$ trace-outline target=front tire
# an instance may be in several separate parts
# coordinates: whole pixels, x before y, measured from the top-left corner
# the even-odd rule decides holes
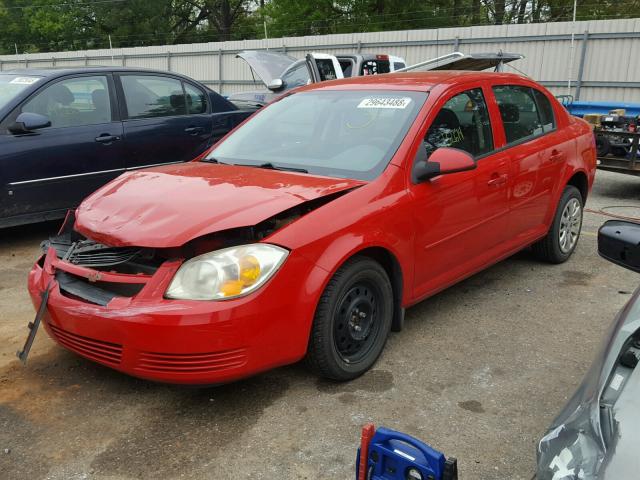
[[[552,225],[546,236],[532,247],[535,255],[540,259],[547,262],[557,264],[565,262],[573,253],[577,245],[581,229],[583,217],[583,199],[579,190],[575,187],[571,185],[567,185],[564,190],[557,208]]]
[[[312,371],[323,377],[338,381],[348,381],[361,375],[371,368],[383,350],[392,322],[394,303],[391,283],[384,269],[375,261],[366,257],[358,256],[347,261],[335,274],[329,282],[320,299],[316,310],[305,361]]]

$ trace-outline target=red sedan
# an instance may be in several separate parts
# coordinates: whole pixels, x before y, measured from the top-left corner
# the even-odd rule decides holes
[[[511,74],[464,72],[434,72],[361,77],[303,87],[264,108],[195,162],[126,173],[88,197],[67,220],[59,235],[46,242],[45,253],[29,274],[29,290],[36,308],[48,297],[42,319],[49,334],[61,345],[94,361],[135,376],[165,382],[207,384],[227,382],[304,359],[317,374],[336,380],[351,380],[370,368],[383,350],[389,331],[402,328],[404,309],[528,246],[543,261],[558,263],[568,259],[576,247],[581,227],[583,206],[593,182],[596,164],[594,138],[587,124],[569,115],[547,90],[531,80]]]

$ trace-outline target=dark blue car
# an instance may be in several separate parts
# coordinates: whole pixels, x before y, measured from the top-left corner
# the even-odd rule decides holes
[[[124,171],[162,164],[191,161],[251,114],[253,110],[241,110],[218,94],[188,77],[166,72],[112,67],[78,69],[25,69],[0,72],[0,227],[9,226],[63,217],[67,209],[75,207],[83,198]]]

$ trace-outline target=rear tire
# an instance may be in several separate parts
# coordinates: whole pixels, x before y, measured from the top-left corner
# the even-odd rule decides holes
[[[582,224],[583,214],[583,200],[580,191],[575,187],[571,185],[567,185],[564,190],[558,205],[551,228],[545,237],[532,246],[533,252],[540,260],[557,264],[565,262],[572,254],[576,247],[578,242]]]
[[[329,282],[320,299],[316,310],[305,361],[308,367],[319,376],[338,381],[347,381],[358,377],[372,367],[383,350],[392,322],[394,303],[391,283],[385,270],[375,261],[367,257],[357,256],[347,261],[335,274]]]

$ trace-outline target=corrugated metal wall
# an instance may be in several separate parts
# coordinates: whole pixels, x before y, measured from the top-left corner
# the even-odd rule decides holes
[[[79,51],[6,56],[0,56],[0,70],[24,67],[103,65],[122,65],[176,71],[201,81],[224,94],[255,88],[249,67],[234,54],[245,49],[268,49],[284,51],[293,56],[300,57],[311,51],[334,53],[355,52],[386,53],[403,57],[411,64],[457,50],[467,53],[504,51],[524,54],[526,58],[512,64],[516,69],[548,86],[556,94],[568,94],[567,82],[570,77],[572,83],[571,94],[576,95],[579,88],[580,100],[600,100],[640,102],[640,19],[577,22],[575,25],[568,22],[540,24],[490,26],[345,34],[212,43],[143,47],[108,50]],[[573,54],[570,42],[574,34]]]

